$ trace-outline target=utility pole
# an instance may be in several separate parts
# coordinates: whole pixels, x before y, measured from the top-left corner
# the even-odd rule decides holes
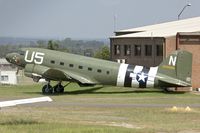
[[[114,14],[114,33],[116,31],[117,25],[117,14]]]

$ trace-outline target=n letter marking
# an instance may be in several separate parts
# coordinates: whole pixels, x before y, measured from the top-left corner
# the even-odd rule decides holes
[[[169,63],[168,65],[173,66],[177,65],[176,64],[177,56],[173,57],[174,56],[170,56]]]

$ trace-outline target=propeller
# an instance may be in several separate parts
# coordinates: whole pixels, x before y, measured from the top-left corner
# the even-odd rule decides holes
[[[18,75],[20,69],[19,68],[18,66],[17,69],[16,75]]]

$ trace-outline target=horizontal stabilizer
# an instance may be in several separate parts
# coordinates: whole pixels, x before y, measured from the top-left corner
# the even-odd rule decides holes
[[[39,102],[49,102],[54,101],[49,97],[37,97],[39,98],[34,98],[22,99],[16,100],[4,101],[0,102],[0,108],[5,107],[14,106],[22,104],[36,103]]]
[[[166,75],[161,74],[157,74],[157,78],[161,81],[171,85],[174,86],[180,86],[184,87],[191,86],[191,84],[183,81],[176,78],[170,77]]]

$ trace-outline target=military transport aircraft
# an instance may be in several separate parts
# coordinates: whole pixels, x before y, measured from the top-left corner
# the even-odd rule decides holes
[[[63,81],[76,82],[82,86],[90,86],[98,84],[119,86],[144,88],[149,87],[149,88],[156,87],[186,87],[191,86],[191,74],[192,58],[192,54],[186,51],[180,51],[182,50],[175,51],[165,59],[163,61],[159,66],[147,68],[142,66],[125,64],[120,64],[116,62],[108,61],[77,55],[57,51],[38,48],[22,48],[19,53],[11,53],[6,56],[7,61],[18,66],[19,68],[23,68],[26,76],[33,78],[34,81],[38,82],[42,78],[46,79],[49,82],[43,86],[42,91],[44,94],[59,93],[64,92],[64,86],[60,83]],[[53,87],[49,84],[51,80],[58,81],[58,84]]]

